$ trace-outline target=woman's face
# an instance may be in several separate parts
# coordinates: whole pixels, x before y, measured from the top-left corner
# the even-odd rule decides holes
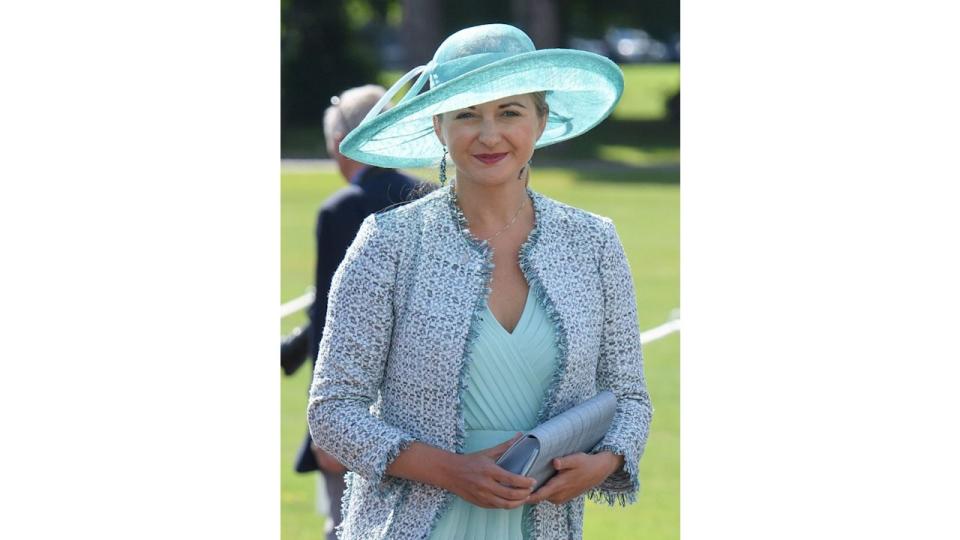
[[[488,185],[493,185],[516,180],[521,170],[532,157],[535,144],[544,130],[546,118],[538,115],[533,98],[525,94],[505,98],[450,112],[434,117],[435,132],[440,140],[447,148],[451,159],[456,166],[458,181],[473,181]]]

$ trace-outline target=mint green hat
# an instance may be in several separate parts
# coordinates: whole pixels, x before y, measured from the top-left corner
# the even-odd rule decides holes
[[[490,24],[463,29],[450,36],[442,43],[429,63],[411,70],[393,85],[358,126],[341,143],[339,152],[356,161],[384,167],[422,167],[436,165],[444,155],[443,147],[435,135],[432,120],[434,115],[464,108],[514,95],[545,91],[549,112],[545,130],[534,147],[539,148],[575,137],[591,129],[610,114],[623,93],[623,74],[617,65],[605,57],[584,51],[565,49],[536,49],[528,36],[517,28],[502,24]],[[418,79],[395,107],[381,114],[382,110],[396,93],[418,74]],[[420,93],[428,79],[431,88]]]

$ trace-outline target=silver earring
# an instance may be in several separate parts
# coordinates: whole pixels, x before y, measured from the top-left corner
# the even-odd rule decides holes
[[[439,180],[441,187],[445,185],[447,179],[446,176],[446,159],[448,152],[445,146],[443,148],[443,155],[441,159],[440,164]]]

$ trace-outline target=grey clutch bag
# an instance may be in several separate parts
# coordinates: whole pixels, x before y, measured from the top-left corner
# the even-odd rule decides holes
[[[586,401],[554,417],[531,430],[513,444],[495,463],[501,467],[513,473],[536,479],[535,490],[539,488],[557,472],[552,465],[552,459],[579,452],[588,452],[602,440],[609,428],[616,410],[616,399],[612,391],[606,390]]]

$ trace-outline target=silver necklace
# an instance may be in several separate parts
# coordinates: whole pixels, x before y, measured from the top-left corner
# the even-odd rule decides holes
[[[509,223],[492,236],[482,240],[483,241],[488,243],[497,237],[511,227],[517,220],[521,211],[525,204],[526,199],[527,197],[525,192],[520,206],[513,217]]]
[[[480,239],[468,232],[468,222],[457,200],[456,188],[457,182],[454,178],[449,187],[448,195],[451,208],[454,213],[454,217],[465,234],[464,240],[469,247],[471,243],[468,237],[472,238],[481,244],[487,244],[511,227],[517,220],[522,210],[529,195],[529,191],[525,191],[518,209],[510,222],[496,233],[486,239]],[[465,253],[464,257],[468,257]]]

